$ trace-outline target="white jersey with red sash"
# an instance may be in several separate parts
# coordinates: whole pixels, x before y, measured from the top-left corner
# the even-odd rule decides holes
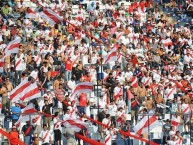
[[[181,107],[183,114],[189,114],[191,111],[190,105],[188,104],[182,104],[182,107]]]
[[[61,125],[62,121],[57,117],[53,119],[54,126],[54,130],[61,130]]]
[[[23,64],[22,62],[24,60],[21,58],[15,58],[15,70],[22,71],[23,69],[22,63]]]
[[[144,76],[142,79],[142,82],[144,86],[148,86],[147,85],[149,86],[151,82],[151,78],[149,77]]]
[[[112,125],[111,124],[111,120],[106,118],[105,117],[102,121],[102,123],[108,126]],[[107,129],[107,127],[104,127],[104,131],[108,130]]]
[[[37,66],[39,66],[41,62],[41,58],[38,54],[37,56],[34,56],[34,61],[36,62]]]
[[[108,134],[105,138],[105,145],[112,145],[111,138],[111,134]]]
[[[175,92],[176,94],[176,87],[174,86],[173,88],[169,88],[166,90],[167,92],[166,98],[169,99],[171,99],[171,101],[174,97]]]
[[[123,112],[119,112],[117,113],[118,119],[116,121],[121,123],[125,123],[124,122],[125,113]]]
[[[176,145],[182,145],[182,139],[180,138],[176,141]]]
[[[131,85],[133,88],[137,88],[138,86],[138,81],[137,77],[133,76],[131,79]]]
[[[115,87],[114,92],[114,98],[115,100],[118,99],[122,94],[123,96],[123,89],[119,87]]]
[[[43,130],[40,135],[40,136],[42,139],[43,140],[42,143],[45,144],[50,142],[50,139],[51,135],[49,131],[47,130]]]

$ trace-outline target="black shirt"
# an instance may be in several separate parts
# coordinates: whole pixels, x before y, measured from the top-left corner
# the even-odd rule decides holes
[[[107,116],[102,112],[101,111],[98,115],[98,121],[102,122],[102,120]]]
[[[34,133],[35,127],[31,125],[26,124],[26,126],[25,124],[22,128],[22,132],[24,132],[25,136],[30,136]],[[29,128],[30,126],[31,128],[28,134],[25,134],[27,129]]]
[[[53,106],[52,102],[51,104],[45,105],[44,105],[42,109],[44,113],[52,115],[51,114],[50,108]]]

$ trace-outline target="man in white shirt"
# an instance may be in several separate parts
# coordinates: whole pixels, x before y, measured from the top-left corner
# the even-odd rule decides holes
[[[42,145],[47,145],[52,144],[52,141],[50,132],[47,128],[47,125],[44,125],[43,128],[43,130],[40,134],[40,138],[42,141]]]
[[[15,71],[16,75],[15,73],[16,77],[15,75],[16,79],[15,77],[16,85],[18,85],[21,81],[21,80],[23,68],[24,61],[20,53],[18,53],[15,58],[15,69],[16,73]]]

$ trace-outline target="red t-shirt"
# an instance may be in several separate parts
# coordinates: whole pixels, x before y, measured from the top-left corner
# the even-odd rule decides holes
[[[85,93],[81,93],[79,96],[79,106],[81,106],[85,107],[87,103],[87,94]]]
[[[68,71],[72,71],[72,68],[73,62],[69,59],[68,58],[65,64],[66,70]]]

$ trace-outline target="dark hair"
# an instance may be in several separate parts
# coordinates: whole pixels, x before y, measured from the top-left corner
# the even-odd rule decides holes
[[[48,126],[45,124],[43,124],[43,128],[46,127]]]
[[[59,112],[55,112],[55,116],[58,116]]]

